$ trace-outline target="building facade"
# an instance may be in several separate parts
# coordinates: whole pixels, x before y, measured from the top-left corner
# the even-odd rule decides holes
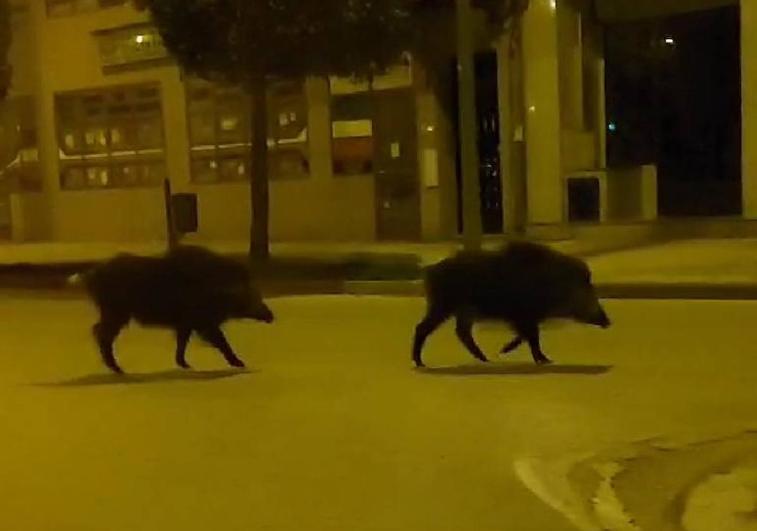
[[[164,238],[165,228],[162,181],[169,177],[174,192],[197,194],[199,213],[198,240],[247,239],[250,225],[249,168],[249,99],[238,90],[189,79],[169,60],[146,16],[124,1],[49,1],[20,2],[13,21],[14,39],[11,59],[15,74],[4,123],[6,205],[4,219],[8,234],[17,240],[95,241],[102,240],[147,240]],[[422,239],[417,154],[421,135],[416,116],[423,105],[423,92],[416,89],[411,65],[403,64],[374,83],[378,98],[369,98],[369,87],[339,79],[313,79],[274,87],[270,96],[272,237],[276,240],[327,240]],[[19,161],[28,161],[27,180],[20,179]]]
[[[199,222],[197,240],[232,240],[248,238],[250,221],[249,172],[249,98],[237,90],[187,78],[169,59],[147,17],[125,0],[18,0],[13,22],[14,36],[11,59],[15,71],[12,90],[1,111],[0,237],[21,241],[145,241],[165,238],[163,180],[169,178],[174,192],[197,194]],[[431,241],[456,237],[459,229],[455,125],[423,80],[423,72],[409,60],[369,86],[342,79],[312,79],[275,86],[270,93],[271,227],[273,240]],[[565,233],[573,220],[601,223],[648,221],[656,219],[656,187],[654,166],[607,169],[602,22],[597,15],[603,8],[587,0],[531,0],[528,11],[487,55],[494,60],[482,62],[480,99],[493,90],[495,105],[478,107],[482,156],[483,207],[493,217],[489,232]],[[757,54],[757,0],[741,0],[744,147],[757,135],[757,62],[747,60]],[[757,153],[743,149],[743,216],[757,217]]]

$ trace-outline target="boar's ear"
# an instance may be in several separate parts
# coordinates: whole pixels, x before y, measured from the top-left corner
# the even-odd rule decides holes
[[[590,269],[587,264],[583,263],[582,262],[581,267],[582,277],[586,284],[591,284],[592,282],[592,274]]]

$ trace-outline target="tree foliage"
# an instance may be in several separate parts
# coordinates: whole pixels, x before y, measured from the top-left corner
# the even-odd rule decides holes
[[[332,75],[368,79],[383,72],[400,61],[403,54],[408,52],[425,67],[432,82],[441,80],[455,54],[456,2],[451,0],[134,0],[137,7],[149,10],[167,48],[186,72],[210,80],[238,84],[248,90],[253,101],[252,140],[252,199],[251,257],[268,258],[268,192],[266,145],[266,85],[276,79],[302,79],[306,77]],[[478,15],[476,26],[478,42],[489,43],[505,29],[506,22],[526,8],[528,0],[471,0]]]
[[[409,52],[430,70],[453,57],[455,52],[455,0],[139,0],[138,5],[149,9],[167,47],[186,70],[202,77],[244,83],[257,76],[292,78],[326,75],[370,77],[395,64],[404,52]],[[479,15],[479,42],[492,42],[504,29],[507,22],[526,8],[529,0],[472,0]]]

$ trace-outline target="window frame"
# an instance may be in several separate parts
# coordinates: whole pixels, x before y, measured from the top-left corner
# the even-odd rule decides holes
[[[189,78],[185,80],[187,134],[190,165],[190,181],[197,185],[223,184],[247,182],[251,179],[251,145],[252,140],[251,121],[252,116],[251,97],[238,87],[205,81],[197,78]],[[284,144],[300,145],[301,163],[302,171],[292,172],[269,171],[269,180],[274,181],[292,181],[309,179],[311,175],[311,141],[309,118],[309,102],[306,87],[306,80],[290,82],[285,86],[298,87],[290,93],[290,100],[298,100],[302,104],[299,114],[304,118],[301,133],[305,138],[292,139]],[[282,143],[279,129],[272,126],[273,122],[279,120],[278,104],[274,103],[282,84],[277,84],[270,88],[268,97],[269,121],[268,150],[269,168],[273,171],[276,165],[275,158],[295,149],[281,148]],[[221,126],[223,110],[231,98],[238,99],[239,103],[237,115],[242,135],[237,139],[224,140]],[[212,121],[212,140],[205,144],[196,141],[195,118],[201,113],[195,109],[206,106],[205,113]],[[234,172],[229,170],[224,178],[223,162],[237,160],[237,175],[230,177]],[[210,173],[214,174],[213,178],[198,178],[199,168],[206,163]],[[195,98],[195,93],[207,92],[203,98]],[[244,169],[240,171],[240,164]]]
[[[166,135],[161,84],[154,82],[120,85],[55,93],[55,118],[59,168],[59,187],[63,191],[121,190],[155,188],[160,186],[167,175]],[[99,185],[87,181],[90,173],[107,170],[107,181]],[[159,124],[159,135],[143,136],[145,123]],[[87,98],[92,104],[99,100],[102,112],[98,118],[93,112],[95,107],[87,108]],[[70,134],[79,139],[78,145],[65,149],[66,141]],[[129,109],[125,119],[119,119],[119,115],[112,111],[119,106]],[[87,178],[80,178],[79,184],[71,184],[73,172],[79,172]],[[116,132],[128,140],[118,145],[112,141]],[[92,129],[97,136],[101,130],[103,140],[94,139],[87,141]],[[72,113],[66,119],[61,107],[67,103],[73,106],[64,112]],[[148,117],[140,115],[140,105]],[[95,118],[87,118],[88,111]],[[127,176],[131,171],[135,172],[133,177]],[[98,149],[96,144],[102,144],[102,148]]]
[[[82,0],[45,0],[45,8],[46,16],[53,19],[62,18],[79,15],[85,13],[91,13],[103,10],[123,7],[129,4],[129,0],[94,0],[95,6],[88,8],[82,8],[77,4]],[[61,10],[65,11],[57,14],[54,10],[62,8],[58,6],[64,6]],[[65,6],[70,6],[67,9]]]

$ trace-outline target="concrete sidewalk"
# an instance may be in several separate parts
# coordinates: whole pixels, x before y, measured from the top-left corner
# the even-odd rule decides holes
[[[582,248],[579,244],[554,246],[566,252],[586,258],[593,272],[594,281],[603,297],[610,298],[667,299],[757,299],[757,239],[710,239],[706,240],[681,240],[615,251],[598,249]],[[421,284],[355,282],[348,285],[348,291],[358,294],[380,294],[389,292],[399,294],[417,294],[421,292]]]
[[[595,278],[599,283],[614,282],[639,283],[723,283],[757,283],[757,239],[735,239],[731,240],[682,240],[652,246],[602,254],[590,259]]]
[[[594,273],[594,279],[603,297],[618,298],[664,298],[757,299],[757,239],[703,239],[699,240],[681,240],[615,251],[611,244],[575,240],[550,243],[555,249],[587,259]],[[280,259],[299,259],[335,263],[359,259],[368,262],[374,260],[383,264],[400,263],[416,263],[421,266],[437,262],[459,248],[458,242],[426,243],[386,243],[307,242],[303,243],[274,243],[271,254]],[[122,251],[140,254],[159,254],[165,249],[165,242],[146,242],[120,244],[60,243],[0,244],[0,268],[22,265],[49,266],[84,263],[102,260]],[[401,278],[393,281],[389,279],[345,281],[344,291],[355,294],[418,295],[422,290],[420,282]],[[242,241],[198,242],[223,254],[246,255],[247,243]],[[498,238],[485,242],[485,248],[495,248],[503,243]]]
[[[652,246],[602,254],[589,259],[595,281],[604,296],[624,298],[694,298],[717,299],[757,299],[757,239],[726,239],[722,240],[683,240],[664,243]]]
[[[460,248],[460,243],[451,241],[430,243],[378,242],[299,242],[273,243],[271,247],[272,255],[278,258],[301,258],[328,261],[337,261],[356,256],[396,256],[415,257],[421,266],[437,262],[453,253]],[[116,254],[125,252],[141,255],[151,255],[163,253],[166,248],[166,241],[149,242],[96,243],[68,243],[46,242],[17,244],[13,243],[0,243],[0,266],[6,266],[23,264],[44,265],[80,263],[104,260]],[[609,244],[569,240],[552,243],[553,247],[571,254],[582,255],[606,251]],[[186,244],[201,245],[221,253],[241,256],[247,253],[249,244],[245,241],[190,241]],[[484,248],[493,249],[503,244],[503,238],[491,238],[484,241]]]

